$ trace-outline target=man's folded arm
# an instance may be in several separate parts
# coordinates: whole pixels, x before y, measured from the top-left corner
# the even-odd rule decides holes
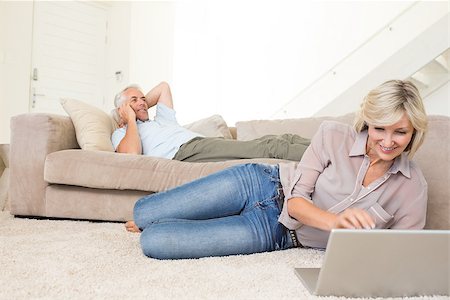
[[[168,107],[173,109],[173,101],[171,92],[169,84],[165,82],[162,82],[156,86],[148,92],[145,96],[147,103],[149,108],[154,106],[159,103],[162,103]]]
[[[133,120],[128,122],[126,129],[126,133],[122,140],[120,142],[116,150],[116,152],[121,153],[138,154],[142,154],[142,147],[140,138],[136,121],[134,120]]]

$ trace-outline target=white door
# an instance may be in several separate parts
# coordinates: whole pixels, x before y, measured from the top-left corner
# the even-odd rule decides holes
[[[34,1],[34,10],[33,40],[30,100],[30,112],[43,112],[65,114],[59,102],[60,97],[68,97],[85,101],[100,108],[104,105],[105,78],[106,42],[107,8],[99,3],[79,1]]]

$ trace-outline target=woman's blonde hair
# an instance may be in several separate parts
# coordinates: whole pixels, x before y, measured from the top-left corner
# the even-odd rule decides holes
[[[411,141],[404,151],[409,151],[408,157],[412,158],[423,142],[427,128],[428,122],[427,117],[421,96],[416,86],[411,81],[391,80],[382,84],[369,92],[362,102],[359,112],[356,115],[354,127],[358,133],[368,128],[368,124],[375,126],[388,126],[394,124],[400,120],[405,112],[413,126],[414,132]]]

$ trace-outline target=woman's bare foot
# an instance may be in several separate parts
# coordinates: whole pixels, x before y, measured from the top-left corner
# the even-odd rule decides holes
[[[141,232],[139,228],[136,226],[135,222],[131,220],[132,221],[127,221],[125,224],[126,230],[130,232],[136,233],[140,233]]]

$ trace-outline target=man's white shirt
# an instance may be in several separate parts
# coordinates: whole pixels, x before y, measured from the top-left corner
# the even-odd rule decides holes
[[[170,159],[174,157],[181,145],[196,137],[203,136],[185,128],[178,124],[175,116],[176,112],[172,109],[161,103],[157,104],[155,119],[144,122],[137,120],[138,131],[141,139],[143,155],[145,155]],[[112,137],[112,144],[116,150],[122,139],[125,137],[127,126],[114,130]]]

